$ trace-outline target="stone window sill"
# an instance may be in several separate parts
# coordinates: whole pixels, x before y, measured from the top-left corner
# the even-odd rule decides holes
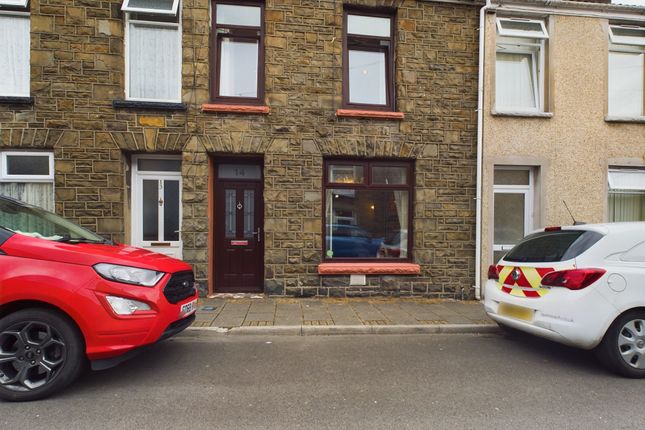
[[[493,109],[490,114],[494,116],[505,117],[515,117],[538,118],[551,118],[555,115],[551,112],[535,112],[517,111],[513,111],[499,110]]]
[[[506,110],[500,110],[494,109],[489,113],[494,116],[511,116],[529,118],[553,118],[553,112],[529,112],[518,110],[520,111]]]
[[[420,265],[412,263],[393,263],[370,262],[366,263],[323,263],[318,265],[318,274],[323,275],[357,274],[376,275],[416,275],[420,273]]]
[[[203,104],[201,108],[203,113],[228,113],[251,114],[269,114],[270,110],[269,106],[247,105],[219,104]]]
[[[17,105],[31,105],[35,102],[33,97],[22,97],[4,96],[0,96],[0,104]]]
[[[605,121],[608,122],[631,123],[645,123],[645,116],[614,116],[609,115],[605,116]]]
[[[381,111],[369,110],[347,109],[337,109],[336,114],[337,117],[365,118],[380,119],[403,120],[405,116],[403,112],[397,112]]]
[[[122,100],[114,100],[112,103],[113,108],[118,109],[138,109],[161,110],[167,111],[180,110],[187,111],[187,105],[183,103],[152,102],[148,101]]]

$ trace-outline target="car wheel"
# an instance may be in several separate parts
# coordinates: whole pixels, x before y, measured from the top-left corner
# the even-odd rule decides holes
[[[84,343],[76,326],[66,317],[54,311],[42,309],[24,309],[8,315],[0,319],[0,399],[8,401],[28,401],[41,399],[63,389],[76,379],[82,369],[84,360]]]
[[[601,343],[596,349],[596,354],[602,363],[611,370],[623,376],[634,378],[645,378],[645,311],[629,311],[622,315],[613,322],[604,337]]]

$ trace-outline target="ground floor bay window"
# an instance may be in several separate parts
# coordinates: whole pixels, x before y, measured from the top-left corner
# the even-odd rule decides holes
[[[616,169],[609,169],[608,180],[609,184],[608,213],[609,222],[645,221],[645,170],[641,169]]]
[[[325,233],[324,258],[328,261],[342,259],[364,260],[381,259],[409,260],[411,244],[411,216],[412,164],[408,162],[329,160],[325,164],[325,188],[324,192],[325,210]]]

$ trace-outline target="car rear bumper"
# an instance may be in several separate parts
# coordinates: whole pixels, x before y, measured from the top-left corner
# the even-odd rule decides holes
[[[496,281],[489,280],[486,284],[485,291],[485,310],[489,317],[495,321],[525,332],[561,343],[585,349],[591,349],[598,345],[602,339],[607,328],[617,315],[617,310],[592,286],[580,291],[571,291],[564,288],[552,288],[545,296],[537,298],[516,297],[501,291]],[[511,305],[530,310],[531,318],[527,320],[518,317],[512,316],[500,309],[500,305]]]
[[[168,326],[156,342],[131,349],[126,352],[116,356],[115,357],[91,360],[91,366],[92,370],[103,370],[111,368],[120,364],[134,357],[147,349],[156,343],[160,342],[180,333],[191,325],[195,320],[197,314],[193,314],[180,320],[175,321]]]

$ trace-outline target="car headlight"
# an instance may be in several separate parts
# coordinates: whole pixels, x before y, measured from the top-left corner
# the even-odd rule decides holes
[[[135,300],[114,296],[105,296],[112,309],[117,315],[131,315],[137,311],[145,311],[152,310],[148,304]]]
[[[100,263],[93,266],[96,272],[101,276],[106,279],[117,282],[142,286],[149,287],[156,285],[165,273],[152,270],[104,263]]]

